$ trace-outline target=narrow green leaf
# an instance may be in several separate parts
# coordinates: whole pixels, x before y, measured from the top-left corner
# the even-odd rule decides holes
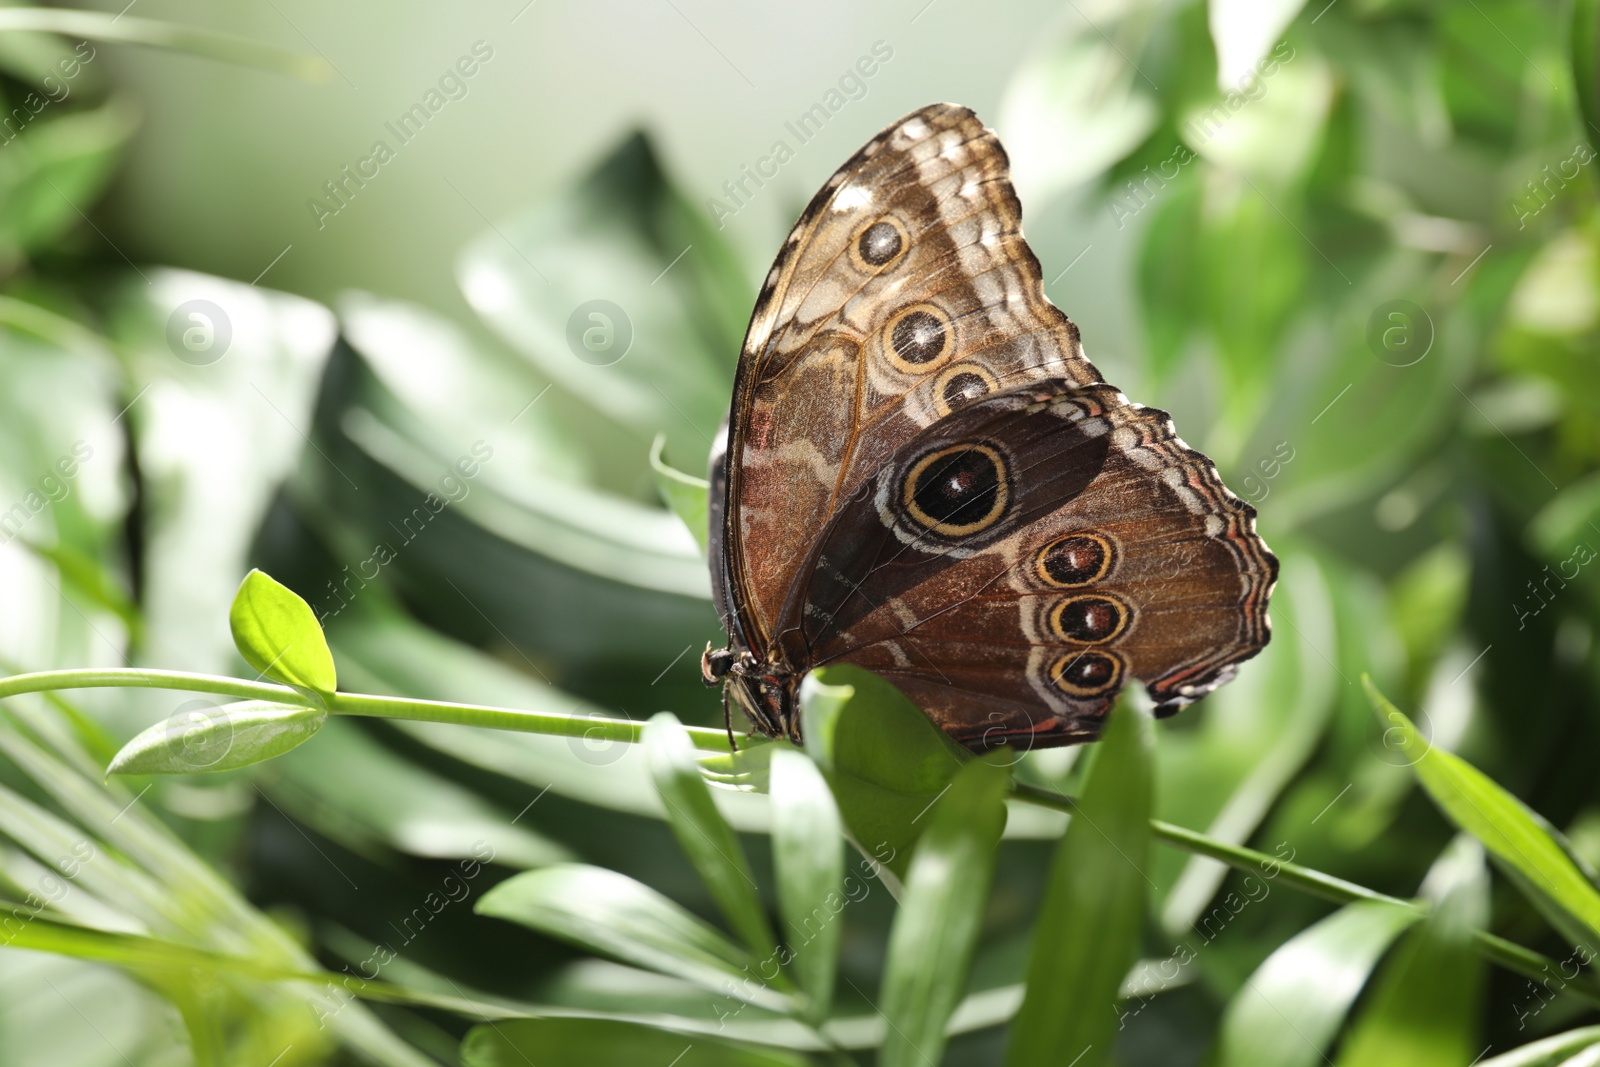
[[[247,663],[262,674],[306,693],[326,698],[338,688],[333,660],[313,610],[302,598],[258,569],[251,569],[241,584],[229,612],[230,625],[235,644]]]
[[[845,905],[843,827],[835,802],[824,778],[810,759],[794,749],[773,746],[771,780],[773,857],[784,936],[800,986],[808,998],[807,1015],[816,1022],[826,1017],[832,1001],[842,924],[841,913]]]
[[[677,718],[667,711],[654,716],[643,730],[643,741],[654,782],[665,807],[669,825],[735,932],[757,957],[776,958],[776,942],[747,859],[731,827],[718,810],[698,767],[694,746]]]
[[[23,30],[53,32],[84,39],[156,46],[237,64],[269,70],[314,82],[332,81],[333,71],[325,59],[284,50],[247,39],[200,29],[145,19],[92,11],[45,8],[10,8],[0,11],[0,32]]]
[[[802,1067],[811,1061],[802,1056],[769,1048],[760,1049],[623,1022],[601,1019],[545,1018],[507,1021],[480,1025],[469,1031],[460,1048],[463,1067],[526,1067],[530,1064],[580,1064],[591,1067]]]
[[[943,792],[969,757],[892,684],[865,670],[849,665],[833,665],[810,672],[801,687],[802,721],[806,747],[827,778],[855,843],[866,853],[904,879],[909,866],[912,847],[928,822],[919,818]]]
[[[1571,13],[1569,45],[1574,85],[1581,115],[1586,128],[1584,132],[1591,145],[1600,146],[1600,0],[1574,0]]]
[[[1320,1067],[1326,1060],[1343,1019],[1379,959],[1397,937],[1420,916],[1418,912],[1381,902],[1359,902],[1345,907],[1301,932],[1275,950],[1247,981],[1225,1011],[1214,1056],[1208,1061],[1213,1067]]]
[[[1555,1067],[1574,1054],[1588,1049],[1600,1047],[1600,1026],[1591,1026],[1576,1029],[1536,1041],[1487,1060],[1480,1061],[1477,1067]]]
[[[994,757],[971,761],[954,779],[927,815],[928,825],[912,856],[900,909],[892,925],[878,1006],[890,1025],[877,1062],[883,1067],[921,1067],[941,1061],[946,1040],[945,1027],[965,988],[970,961],[983,916],[997,848],[1004,826],[1009,773]]]
[[[1600,935],[1600,894],[1537,815],[1486,775],[1454,754],[1435,748],[1397,708],[1366,678],[1362,681],[1385,729],[1385,742],[1394,744],[1410,765],[1423,787],[1450,822],[1480,840],[1494,859],[1562,935],[1576,944],[1589,944]]]
[[[1337,1067],[1457,1067],[1472,1060],[1478,1050],[1476,1029],[1484,978],[1483,960],[1473,949],[1472,934],[1485,923],[1488,909],[1488,888],[1481,847],[1469,837],[1457,838],[1471,848],[1451,847],[1434,867],[1435,873],[1445,870],[1453,883],[1444,888],[1443,897],[1418,926],[1407,933],[1393,957],[1385,963],[1362,1010],[1342,1044]]]
[[[296,707],[254,700],[215,706],[194,706],[146,729],[125,744],[111,762],[106,774],[177,774],[228,770],[268,760],[294,749],[315,735],[327,721],[327,712],[319,708]]]
[[[784,1010],[788,998],[770,992],[756,976],[752,957],[715,928],[655,890],[620,873],[584,864],[563,864],[524,872],[493,887],[476,905],[477,912],[518,923],[617,960],[690,981],[707,988],[755,1004]]]
[[[655,476],[657,491],[661,498],[682,520],[694,536],[703,554],[708,554],[709,527],[708,482],[671,467],[665,460],[664,453],[667,437],[665,432],[657,435],[650,451],[650,463]]]
[[[1148,714],[1126,702],[1112,715],[1068,830],[1057,850],[1034,931],[1024,1001],[1013,1026],[1006,1062],[1009,1067],[1057,1066],[1069,1062],[1088,1067],[1107,1061],[1116,1026],[1118,992],[1137,954],[1151,883],[1147,872],[1152,804],[1152,741]]]

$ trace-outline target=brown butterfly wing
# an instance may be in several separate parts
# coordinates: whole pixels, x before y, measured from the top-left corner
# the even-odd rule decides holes
[[[712,458],[713,546],[719,607],[736,642],[761,650],[768,645],[785,598],[798,581],[808,550],[829,516],[890,458],[902,441],[974,398],[1023,381],[1057,378],[1083,385],[1101,378],[1083,355],[1076,328],[1045,298],[1039,264],[1020,234],[1020,211],[1001,144],[967,108],[938,104],[913,113],[880,133],[838,171],[806,209],[778,256],[757,302],[741,358],[725,444]]]
[[[876,671],[895,683],[951,736],[972,747],[1043,747],[1093,739],[1113,698],[1131,678],[1142,681],[1163,710],[1172,711],[1228,680],[1237,663],[1256,654],[1270,639],[1266,606],[1278,564],[1254,530],[1254,509],[1228,492],[1209,460],[1180,441],[1165,413],[1130,404],[1111,386],[1054,381],[1016,388],[975,401],[909,441],[839,509],[807,559],[809,576],[786,602],[777,640],[788,661],[810,667],[843,660]]]

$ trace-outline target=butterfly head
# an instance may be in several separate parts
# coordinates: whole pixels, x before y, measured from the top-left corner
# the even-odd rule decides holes
[[[725,702],[729,698],[740,707],[758,732],[769,737],[783,736],[799,744],[800,738],[797,695],[798,676],[772,662],[759,659],[750,650],[729,648],[716,649],[708,645],[702,657],[702,681],[708,686],[723,685]]]

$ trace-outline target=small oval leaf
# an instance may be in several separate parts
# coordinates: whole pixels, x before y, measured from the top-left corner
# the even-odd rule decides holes
[[[327,712],[319,708],[295,707],[264,701],[245,701],[219,706],[194,706],[144,730],[128,742],[111,761],[106,774],[172,774],[223,771],[269,760],[299,746],[320,730],[327,719]]]
[[[299,595],[256,568],[250,571],[241,584],[228,614],[235,645],[248,664],[263,675],[305,693],[326,699],[336,691],[336,675],[332,656],[312,608]]]
[[[693,535],[703,555],[708,553],[709,526],[708,483],[705,479],[697,478],[670,466],[664,458],[666,434],[662,433],[655,438],[649,457],[659,496],[679,517]]]

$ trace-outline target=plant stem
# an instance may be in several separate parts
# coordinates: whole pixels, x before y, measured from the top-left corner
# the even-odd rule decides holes
[[[1425,914],[1426,904],[1389,895],[1243,846],[1218,841],[1181,826],[1151,819],[1151,832],[1158,840],[1191,853],[1212,858],[1237,869],[1278,880],[1316,896],[1342,904],[1375,901]],[[1509,970],[1540,981],[1552,973],[1558,962],[1540,953],[1479,929],[1473,933],[1473,945],[1481,955]],[[1075,810],[1076,800],[1066,795],[1017,782],[1013,794],[1017,799],[1043,807],[1070,813]],[[1586,999],[1600,1005],[1600,984],[1585,976],[1583,980],[1569,981],[1563,987]]]
[[[563,736],[585,737],[598,741],[638,742],[644,724],[612,717],[529,711],[511,708],[338,692],[325,702],[332,714],[428,721]],[[317,706],[315,701],[293,688],[272,683],[186,672],[135,668],[92,668],[29,673],[0,678],[0,699],[27,693],[67,689],[115,687],[152,688],[203,692],[243,699],[259,699],[299,707]],[[730,751],[726,731],[702,727],[686,727],[697,749],[719,752]]]

